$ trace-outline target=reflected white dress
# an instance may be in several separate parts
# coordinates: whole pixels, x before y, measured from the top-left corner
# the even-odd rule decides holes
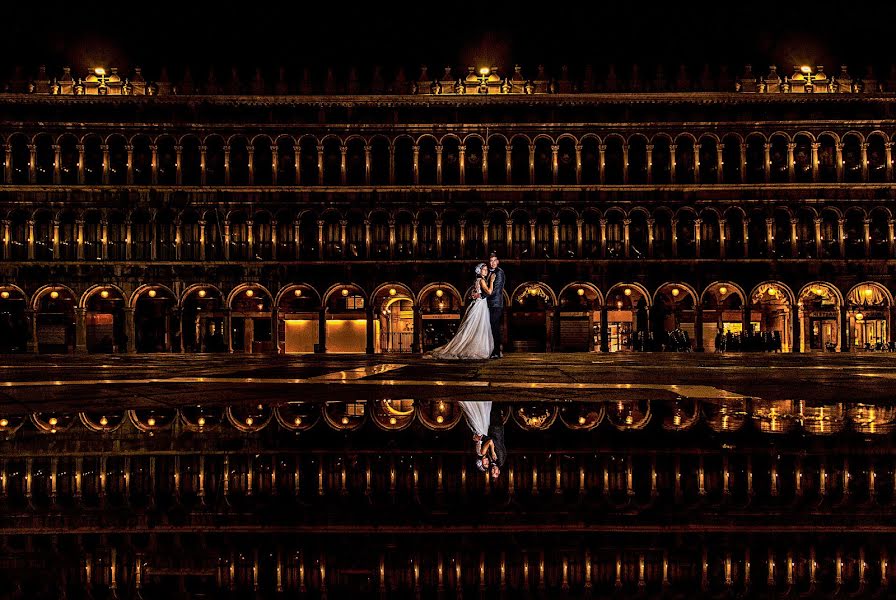
[[[476,360],[488,359],[494,346],[490,322],[490,315],[487,300],[484,296],[473,301],[466,313],[453,339],[447,344],[435,349],[425,356],[445,360]],[[475,283],[478,287],[481,280],[477,279]]]
[[[458,401],[461,407],[468,425],[475,435],[487,436],[490,423],[490,416],[492,405],[492,401]]]

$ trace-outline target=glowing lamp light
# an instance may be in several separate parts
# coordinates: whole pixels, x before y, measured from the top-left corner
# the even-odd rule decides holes
[[[254,422],[254,419],[251,417],[247,417],[245,420],[246,425],[248,426],[252,426]]]
[[[394,417],[390,417],[389,420],[390,425],[396,425],[397,423],[397,419]]]
[[[856,321],[860,321],[860,322],[864,320],[864,316],[863,313],[857,313],[855,316]]]
[[[294,422],[295,426],[299,426],[302,424],[302,420],[301,417],[296,417],[294,420]]]
[[[248,289],[245,293],[246,297],[248,297],[250,298],[254,296],[254,292],[252,289]]]
[[[813,293],[816,295],[820,296],[824,293],[823,292],[822,288],[818,287],[813,289]]]
[[[624,293],[625,296],[631,296],[632,292],[631,288],[625,288],[623,293]]]
[[[157,294],[156,290],[149,290],[148,292],[148,296],[151,298],[155,298]]]
[[[435,293],[436,297],[438,298],[442,298],[444,294],[443,290],[439,289],[437,289]]]
[[[56,291],[52,291],[50,294],[51,299],[56,299],[59,297],[59,293]]]
[[[672,296],[675,297],[676,297],[680,295],[680,290],[677,288],[673,288],[671,291]]]
[[[723,286],[722,285],[719,289],[719,293],[722,295],[726,295],[728,291],[727,287]]]
[[[199,290],[198,292],[198,296],[201,298],[205,298],[207,294],[206,290]]]
[[[149,417],[147,420],[147,425],[151,427],[153,427],[156,425],[156,421],[154,417]]]
[[[9,292],[7,291],[2,291],[4,292],[0,292],[0,298],[4,299],[8,299],[10,296]]]
[[[106,299],[109,297],[109,293],[108,290],[102,290],[100,293],[101,298]]]
[[[865,296],[870,297],[873,295],[873,291],[871,288],[867,288],[863,292]]]
[[[348,296],[349,292],[350,291],[346,288],[343,288],[341,291],[341,295],[344,297]]]
[[[349,423],[349,419],[347,416],[343,416],[341,419],[341,423],[344,425],[348,425]]]
[[[622,301],[620,300],[619,302],[618,300],[616,305],[618,310],[621,310],[623,305]]]
[[[481,67],[479,70],[480,75],[484,75],[483,76],[490,74],[490,69],[487,67]]]
[[[100,67],[96,67],[95,69],[94,67],[94,73],[98,76],[103,76],[106,74],[106,70],[104,68]]]
[[[58,421],[59,420],[55,417],[51,417],[48,421],[49,425],[53,426],[57,425]]]
[[[537,288],[533,287],[532,287],[528,289],[529,294],[533,296],[535,296],[536,295],[538,291]]]
[[[108,425],[108,420],[106,416],[102,416],[99,421],[99,424],[104,427]]]
[[[0,427],[7,427],[9,423],[8,419],[2,418],[4,419],[0,419]]]
[[[584,288],[580,288],[576,291],[579,296],[583,296],[585,295],[585,291]]]
[[[397,292],[395,288],[390,288],[388,292],[390,296],[395,296]]]
[[[778,291],[776,288],[771,288],[768,290],[768,294],[773,297],[777,295]]]
[[[801,66],[800,71],[804,74],[809,75],[807,74],[811,73],[811,69],[809,66],[805,65],[803,66]]]
[[[203,417],[199,417],[197,421],[197,424],[201,427],[203,427],[206,423],[206,419]]]
[[[440,424],[441,424],[444,422],[444,418],[442,415],[438,415],[436,418],[436,422]]]
[[[302,290],[300,289],[295,289],[294,292],[294,296],[297,297],[301,297],[302,295]]]
[[[580,425],[584,425],[586,422],[586,418],[583,416],[579,416],[578,418],[578,422]]]

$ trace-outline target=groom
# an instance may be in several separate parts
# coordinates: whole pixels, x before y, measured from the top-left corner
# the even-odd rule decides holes
[[[501,349],[501,323],[503,314],[504,302],[503,292],[505,284],[505,275],[503,270],[499,266],[499,260],[496,253],[490,253],[489,266],[490,273],[495,275],[492,292],[487,298],[490,316],[490,322],[493,338],[494,347],[489,358],[498,358],[502,356]]]

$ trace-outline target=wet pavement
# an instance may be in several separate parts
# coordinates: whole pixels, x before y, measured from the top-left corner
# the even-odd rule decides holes
[[[776,400],[847,401],[873,403],[892,402],[896,380],[896,355],[890,354],[514,354],[495,361],[449,362],[427,360],[418,355],[314,355],[290,356],[223,354],[185,355],[104,355],[82,356],[40,355],[0,357],[0,410],[5,414],[26,414],[31,412],[101,410],[107,408],[174,407],[191,404],[228,405],[263,401],[269,403],[343,401],[384,398],[489,400],[514,402],[583,400],[588,401],[701,399],[705,400],[741,398]]]

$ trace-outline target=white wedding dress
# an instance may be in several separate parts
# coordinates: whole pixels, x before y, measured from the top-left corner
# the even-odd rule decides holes
[[[447,344],[435,349],[425,356],[433,358],[447,360],[465,360],[488,359],[494,346],[490,322],[490,315],[486,297],[474,300],[468,309],[453,339]]]
[[[491,401],[458,401],[461,407],[468,425],[475,435],[487,436],[489,428],[492,403]]]

